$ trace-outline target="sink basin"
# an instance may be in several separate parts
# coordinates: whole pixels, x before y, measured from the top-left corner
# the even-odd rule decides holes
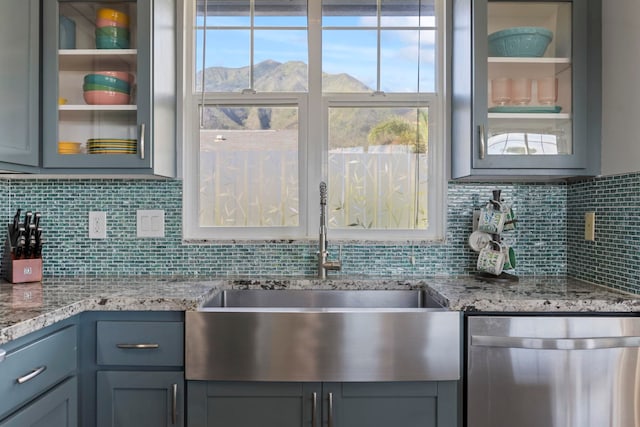
[[[188,311],[185,316],[185,376],[190,380],[233,381],[336,381],[423,381],[456,380],[460,379],[461,353],[461,314],[443,309],[425,290],[227,290],[218,294],[197,311]]]
[[[309,308],[352,308],[357,309],[362,308],[375,309],[396,308],[400,309],[417,308],[443,308],[425,290],[224,290],[203,305],[204,310],[211,308],[298,308],[302,309]]]

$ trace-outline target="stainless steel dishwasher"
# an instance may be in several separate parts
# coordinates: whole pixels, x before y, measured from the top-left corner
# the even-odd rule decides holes
[[[582,316],[550,317],[542,316],[469,316],[467,326],[467,427],[640,427],[640,317]]]

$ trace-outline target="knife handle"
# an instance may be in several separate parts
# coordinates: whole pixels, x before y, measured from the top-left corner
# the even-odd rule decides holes
[[[33,228],[37,229],[39,228],[39,224],[41,219],[42,214],[39,212],[35,212],[34,217],[34,222],[33,222],[35,227]]]
[[[24,239],[25,229],[22,225],[19,225],[17,230],[16,231],[13,236],[12,245],[14,248],[18,246],[21,239]]]
[[[27,211],[25,215],[24,226],[27,231],[29,228],[29,224],[31,223],[31,219],[33,215],[34,214],[30,211]]]
[[[14,232],[18,232],[19,224],[21,213],[22,210],[21,209],[17,209],[17,211],[13,219],[13,230]]]

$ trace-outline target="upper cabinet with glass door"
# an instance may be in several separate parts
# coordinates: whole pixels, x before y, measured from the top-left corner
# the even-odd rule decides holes
[[[454,25],[452,167],[452,178],[513,176],[550,177],[563,177],[595,174],[598,168],[599,123],[589,123],[588,117],[600,106],[589,102],[597,98],[599,85],[590,80],[589,68],[600,52],[592,53],[588,34],[589,6],[587,1],[473,1],[464,9],[458,4],[454,12]],[[464,52],[472,54],[465,59]]]
[[[82,1],[53,0],[44,3],[43,84],[43,167],[47,169],[58,168],[84,172],[151,172],[171,176],[175,174],[175,143],[175,62],[174,3],[168,0]]]

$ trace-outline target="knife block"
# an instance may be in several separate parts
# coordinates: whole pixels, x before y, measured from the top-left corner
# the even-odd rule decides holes
[[[9,234],[5,241],[3,259],[3,267],[5,279],[14,284],[21,283],[38,282],[42,280],[42,268],[43,266],[42,257],[34,258],[25,258],[15,259],[14,254],[14,249],[11,245],[11,236]]]

